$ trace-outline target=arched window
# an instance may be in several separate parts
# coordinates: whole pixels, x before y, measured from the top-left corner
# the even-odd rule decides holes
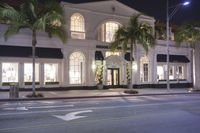
[[[80,52],[75,52],[71,54],[69,58],[69,83],[72,84],[83,84],[85,80],[85,60],[84,55]]]
[[[81,14],[77,13],[76,13],[72,15],[71,18],[71,23],[70,27],[71,33],[71,37],[74,39],[85,39],[85,25],[84,18]]]
[[[140,60],[140,74],[141,82],[148,82],[149,80],[149,62],[148,57],[144,56],[145,57],[141,57]]]
[[[105,42],[109,42],[107,43],[114,41],[114,35],[117,30],[118,30],[121,25],[117,22],[111,21],[109,21],[107,22],[103,24],[102,24],[100,32],[100,37],[101,41]]]

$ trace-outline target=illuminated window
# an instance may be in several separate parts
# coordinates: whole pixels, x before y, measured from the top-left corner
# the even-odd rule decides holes
[[[71,54],[69,60],[69,65],[70,69],[69,72],[70,70],[69,75],[69,80],[70,84],[80,84],[84,83],[84,79],[85,75],[84,73],[85,63],[84,55],[82,53],[78,52],[75,52]]]
[[[175,74],[175,67],[174,66],[170,66],[169,69],[169,79],[171,80],[175,79],[176,75]]]
[[[146,57],[141,57],[140,62],[140,67],[141,65],[140,70],[140,77],[142,82],[148,82],[149,80],[149,61],[147,57],[145,56]]]
[[[32,75],[33,70],[32,63],[25,63],[24,66],[24,82],[32,82],[32,78],[33,74]],[[35,81],[38,82],[39,82],[39,65],[37,62],[35,65]]]
[[[164,66],[157,66],[157,80],[164,80],[165,76],[164,78]]]
[[[2,63],[2,82],[18,82],[18,63]]]
[[[107,43],[114,41],[114,36],[116,31],[119,29],[120,25],[119,23],[111,21],[104,23],[101,27],[101,41],[105,42],[109,42]]]
[[[58,82],[58,64],[44,64],[44,82]]]
[[[176,69],[177,78],[180,79],[184,79],[184,67],[182,66],[177,66]]]
[[[76,13],[72,15],[71,18],[71,27],[70,25],[71,33],[71,37],[74,39],[85,39],[85,25],[84,18],[81,14],[77,13]]]
[[[120,54],[120,52],[113,52],[107,51],[106,53],[106,57],[113,55],[115,55],[119,56]]]

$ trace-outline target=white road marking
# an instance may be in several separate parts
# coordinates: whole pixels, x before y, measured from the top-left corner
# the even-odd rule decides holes
[[[62,105],[58,106],[44,106],[30,107],[19,107],[7,108],[3,108],[3,110],[22,110],[35,109],[46,109],[55,108],[68,107],[74,107],[74,105]]]
[[[68,109],[56,110],[58,109],[52,110],[36,111],[21,112],[9,113],[1,113],[0,116],[15,115],[20,115],[33,114],[46,113],[44,114],[51,113],[64,112],[68,111],[72,112],[73,111],[88,110],[95,110],[110,109],[125,108],[137,107],[152,106],[166,105],[170,104],[173,105],[178,104],[193,103],[200,103],[200,100],[195,100],[191,101],[187,101],[171,102],[155,103],[150,104],[148,103],[143,104],[131,105],[133,104],[129,105],[125,105],[115,106],[110,106],[96,107],[80,108],[72,109]]]
[[[64,115],[52,115],[55,117],[61,119],[65,121],[69,121],[73,120],[88,117],[86,116],[77,116],[78,114],[87,113],[94,112],[91,110],[83,110],[85,111],[72,112],[67,114],[63,116]]]

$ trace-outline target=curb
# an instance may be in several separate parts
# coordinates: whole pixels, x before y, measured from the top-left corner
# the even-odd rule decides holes
[[[164,95],[162,96],[167,95],[165,96],[170,95],[191,95],[198,94],[199,96],[200,92],[189,92],[187,93],[162,93],[146,94],[133,94],[117,95],[112,95],[96,96],[83,96],[67,97],[55,97],[39,98],[23,98],[7,99],[0,99],[0,102],[16,101],[30,101],[45,100],[54,100],[69,99],[85,99],[100,98],[105,98],[120,97],[135,97],[139,96],[137,97],[144,96],[154,96],[159,95],[157,96],[161,95],[159,96]]]

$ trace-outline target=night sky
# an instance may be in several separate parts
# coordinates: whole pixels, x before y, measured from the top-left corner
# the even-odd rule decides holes
[[[151,16],[154,16],[156,20],[160,20],[164,22],[166,17],[166,0],[117,0],[139,11]],[[178,11],[169,22],[176,24],[180,24],[186,21],[200,20],[200,0],[190,0],[191,2],[191,4],[178,10]],[[65,0],[63,1],[74,3],[79,3],[95,1],[95,0]],[[183,0],[169,0],[169,5],[172,6],[176,5],[179,3],[183,2]],[[97,1],[99,0],[96,0]]]

